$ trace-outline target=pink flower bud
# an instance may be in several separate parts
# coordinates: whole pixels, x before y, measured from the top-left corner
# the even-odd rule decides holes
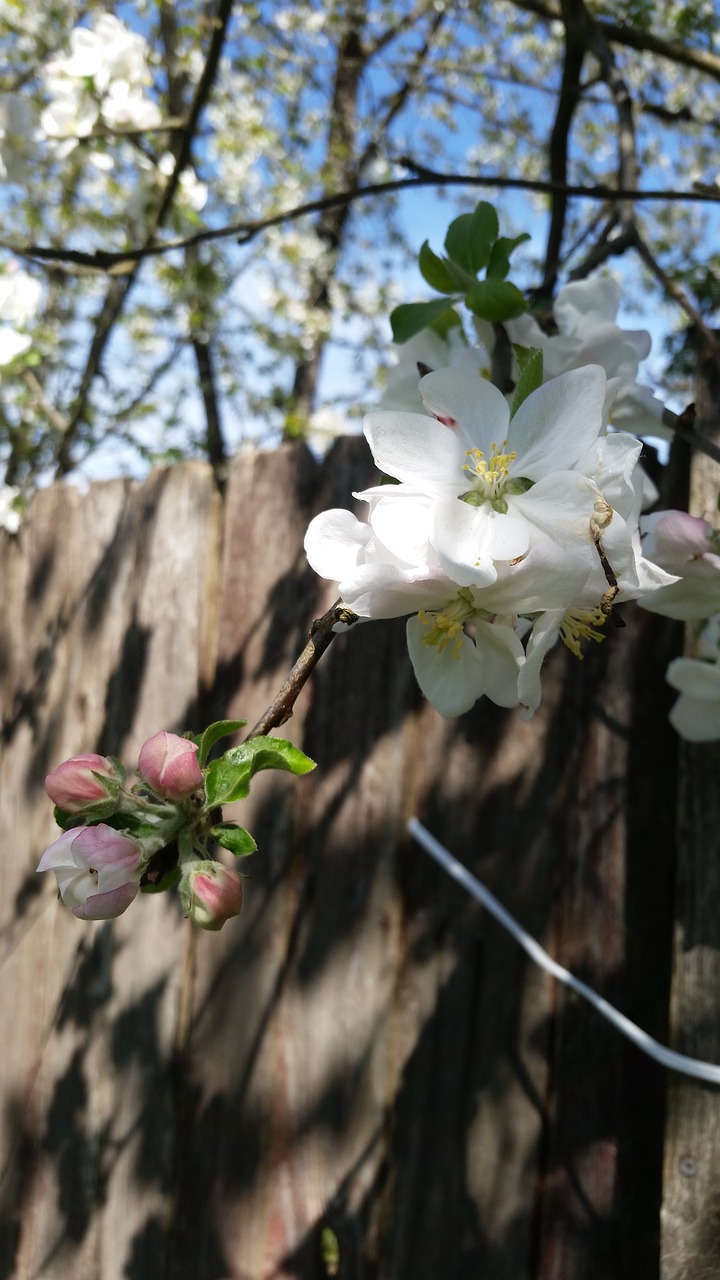
[[[239,914],[241,910],[243,893],[242,877],[235,871],[218,862],[202,860],[193,864],[184,872],[180,885],[180,891],[184,914],[203,929],[218,931],[228,919]]]
[[[166,731],[159,731],[144,743],[139,754],[138,769],[144,779],[157,794],[174,801],[181,801],[203,785],[203,776],[196,758],[198,746],[190,740]]]
[[[679,510],[667,510],[653,513],[640,519],[640,527],[643,538],[643,554],[670,572],[686,573],[692,562],[713,553],[713,546],[710,537],[713,528],[703,519]]]
[[[64,812],[72,814],[79,813],[88,807],[103,801],[114,794],[121,779],[115,766],[109,758],[96,754],[86,754],[66,760],[45,778],[45,788],[50,799]],[[115,786],[105,786],[103,779],[110,781]]]
[[[44,853],[38,866],[38,873],[51,869],[55,872],[59,893],[64,902],[79,919],[96,920],[113,918],[123,913],[137,895],[142,871],[142,846],[138,841],[126,836],[103,822],[93,826],[71,829],[63,833]]]

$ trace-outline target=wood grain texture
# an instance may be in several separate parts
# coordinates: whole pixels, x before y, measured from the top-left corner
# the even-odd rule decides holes
[[[0,540],[5,609],[0,625],[3,726],[0,860],[5,878],[0,933],[5,981],[0,1009],[0,1136],[4,1163],[0,1194],[0,1272],[24,1280],[324,1280],[337,1266],[323,1250],[323,1228],[335,1233],[341,1280],[648,1280],[658,1269],[663,1075],[585,1008],[562,994],[405,836],[405,820],[415,812],[551,950],[656,1035],[665,1029],[670,955],[673,798],[657,753],[674,750],[646,658],[662,671],[674,638],[662,620],[638,615],[579,664],[562,650],[548,661],[545,701],[530,724],[485,702],[457,722],[445,722],[421,699],[406,656],[403,621],[360,626],[335,640],[282,732],[319,761],[316,772],[300,780],[263,774],[240,811],[260,847],[247,861],[246,909],[219,934],[191,933],[171,896],[141,899],[114,925],[82,926],[57,904],[50,884],[31,870],[53,831],[41,779],[61,758],[86,750],[112,751],[132,764],[143,738],[161,727],[179,730],[227,716],[257,719],[301,648],[311,619],[330,606],[333,591],[308,570],[300,547],[308,519],[322,508],[342,505],[373,476],[363,441],[345,440],[321,468],[299,444],[235,462],[221,503],[205,466],[185,463],[146,482],[97,485],[85,497],[61,486],[37,495],[18,539]]]
[[[719,744],[683,744],[680,761],[679,828],[671,1014],[673,1042],[682,1053],[720,1063],[720,748]],[[720,1091],[718,1087],[678,1078],[670,1081],[664,1167],[662,1280],[716,1280],[720,1275]],[[689,511],[717,524],[718,465],[702,454],[693,458]],[[720,400],[720,365],[711,355],[699,359],[696,398],[697,417],[708,424],[717,423]],[[688,652],[694,653],[694,636],[688,627]],[[708,428],[716,442],[720,441],[720,427]]]

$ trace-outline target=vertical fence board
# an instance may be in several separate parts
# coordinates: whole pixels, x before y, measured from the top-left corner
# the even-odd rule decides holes
[[[680,765],[679,838],[671,1015],[674,1044],[680,1051],[713,1062],[720,1062],[720,785],[720,745],[683,743]],[[720,1275],[720,1092],[717,1087],[677,1077],[670,1082],[664,1172],[662,1280],[702,1280]],[[720,404],[720,361],[707,353],[699,359],[696,399],[698,417],[716,441],[720,440],[717,411]],[[717,523],[718,466],[700,453],[692,463],[690,513]]]
[[[164,1215],[173,1157],[169,1073],[186,931],[171,900],[143,900],[141,909],[112,925],[83,925],[56,905],[49,877],[34,878],[38,854],[55,834],[41,783],[46,772],[64,756],[90,750],[132,752],[156,727],[185,723],[197,705],[199,674],[208,661],[203,615],[214,610],[217,584],[206,572],[207,547],[217,545],[219,509],[209,468],[188,466],[156,474],[143,487],[122,482],[94,486],[84,498],[63,486],[37,495],[16,547],[6,540],[3,559],[24,558],[25,573],[11,572],[4,651],[15,697],[6,703],[3,727],[1,846],[7,896],[2,900],[6,928],[19,934],[17,945],[5,958],[2,1042],[14,1045],[0,1066],[4,1120],[3,1145],[12,1166],[4,1183],[2,1274],[118,1278],[128,1275],[126,1251],[154,1204]]]

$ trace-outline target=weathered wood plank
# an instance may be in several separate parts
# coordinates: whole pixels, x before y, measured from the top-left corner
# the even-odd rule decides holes
[[[8,1176],[3,1185],[2,1275],[57,1277],[124,1277],[129,1248],[153,1211],[166,1212],[165,1191],[173,1161],[172,1089],[168,1088],[187,931],[172,900],[148,900],[113,925],[83,926],[55,902],[50,878],[34,878],[38,853],[56,833],[41,784],[47,770],[65,756],[89,750],[112,751],[132,762],[142,739],[159,727],[185,725],[198,705],[200,677],[208,678],[207,616],[212,620],[217,588],[208,558],[219,537],[219,509],[209,468],[191,465],[155,474],[144,487],[120,482],[95,486],[84,497],[63,486],[37,494],[16,546],[6,540],[3,556],[11,565],[3,648],[16,697],[4,703],[0,856],[8,892],[1,907],[8,938],[18,934],[17,945],[4,956],[4,991],[21,993],[0,1009],[2,1042],[13,1047],[0,1058],[4,1151],[8,1153]],[[20,554],[25,572],[11,569]],[[18,919],[18,901],[29,907]]]
[[[695,745],[684,743],[680,761],[679,834],[671,1015],[674,1044],[680,1051],[720,1064],[720,784],[720,747],[715,743]],[[697,1280],[720,1276],[720,1090],[697,1081],[677,1078],[670,1082],[664,1168],[662,1280]],[[692,466],[690,511],[715,523],[720,477],[716,463],[698,453]],[[708,355],[699,360],[696,396],[698,418],[717,425],[720,400],[720,362]],[[720,428],[716,427],[713,438],[720,441]]]

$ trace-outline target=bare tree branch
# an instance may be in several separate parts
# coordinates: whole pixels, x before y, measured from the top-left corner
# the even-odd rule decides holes
[[[584,24],[578,23],[574,11],[575,6],[568,0],[562,0],[563,17],[565,24],[565,46],[561,87],[549,147],[549,165],[551,181],[566,186],[567,180],[569,137],[573,117],[581,98],[581,72],[585,55]],[[552,195],[551,214],[546,246],[543,281],[539,291],[539,298],[551,298],[557,277],[569,198],[564,190],[558,190]]]
[[[228,454],[223,431],[213,364],[211,345],[209,340],[196,335],[192,342],[198,370],[200,389],[206,414],[206,455],[216,473],[227,463]]]
[[[640,31],[628,24],[618,24],[604,18],[597,18],[597,24],[607,40],[639,51],[652,53],[677,64],[686,66],[720,80],[720,57],[702,50],[693,50],[679,42],[665,40],[647,31]],[[545,0],[512,0],[516,7],[531,12],[548,21],[562,20],[562,14],[558,5],[549,3]]]
[[[636,191],[599,184],[594,185],[568,184],[498,175],[442,173],[419,164],[407,156],[396,158],[395,163],[411,171],[414,176],[361,186],[319,198],[255,220],[243,220],[217,228],[208,228],[190,235],[118,251],[86,251],[0,240],[0,246],[18,257],[42,265],[52,263],[58,271],[65,265],[70,274],[92,273],[124,276],[135,271],[139,263],[146,258],[161,256],[174,250],[236,236],[241,245],[248,244],[266,230],[336,206],[400,191],[433,187],[465,187],[495,190],[519,190],[551,195],[559,190],[574,198],[596,201],[621,202],[630,199],[646,202],[670,201],[693,203],[720,204],[720,189],[698,184],[689,190],[662,188],[641,189]]]

